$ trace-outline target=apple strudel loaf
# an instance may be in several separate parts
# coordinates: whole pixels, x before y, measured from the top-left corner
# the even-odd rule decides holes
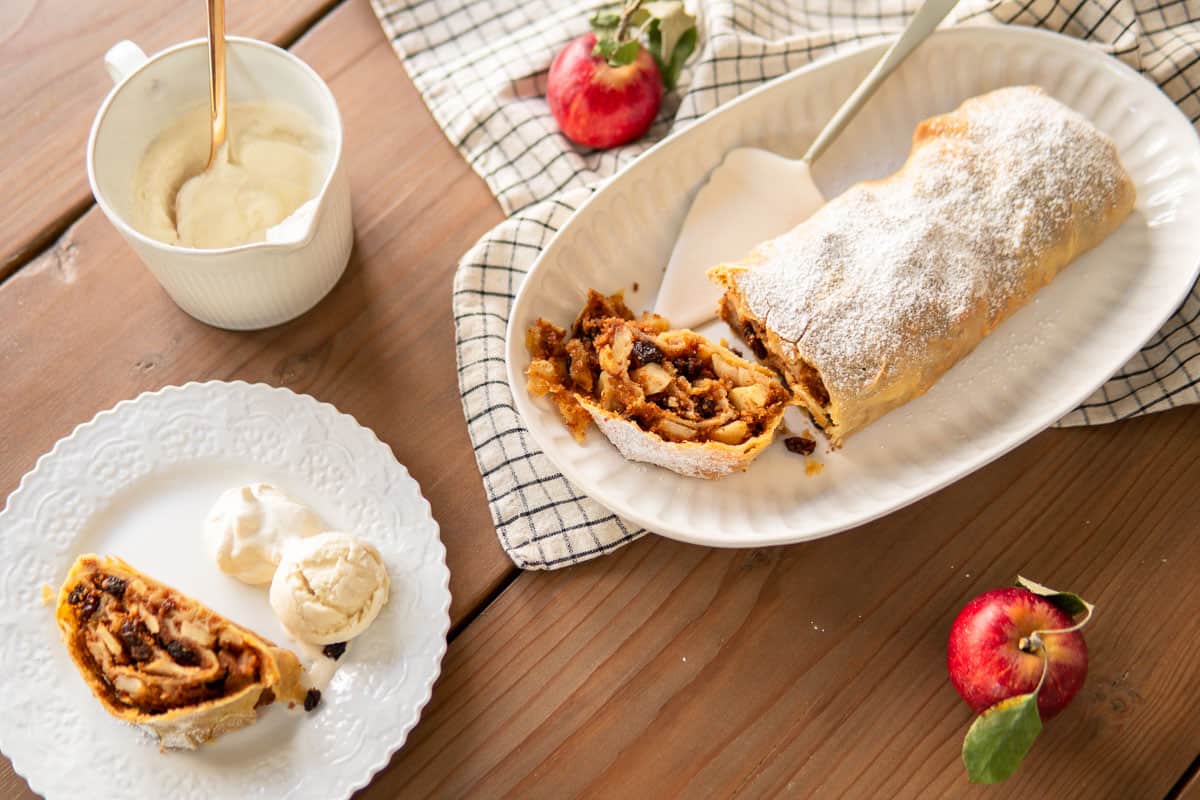
[[[1077,256],[1098,244],[1119,226],[1135,205],[1135,190],[1111,140],[1082,117],[1035,87],[1008,87],[966,101],[955,111],[923,121],[916,129],[907,162],[890,178],[856,184],[788,233],[760,245],[742,261],[715,266],[708,275],[725,288],[719,313],[762,359],[782,373],[798,400],[836,448],[851,434],[922,393]]]

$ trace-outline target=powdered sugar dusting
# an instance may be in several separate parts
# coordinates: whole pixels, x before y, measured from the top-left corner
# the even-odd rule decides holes
[[[924,368],[938,360],[938,342],[955,338],[968,323],[989,330],[1011,307],[1010,300],[1049,281],[1052,273],[1030,280],[1040,255],[1057,246],[1076,220],[1101,216],[1117,201],[1119,186],[1127,181],[1110,140],[1079,115],[1033,87],[1010,87],[965,102],[959,112],[930,120],[903,170],[885,181],[857,184],[794,230],[760,247],[759,266],[735,276],[750,311],[819,370],[830,394],[863,392],[870,385],[884,386],[898,369]]]

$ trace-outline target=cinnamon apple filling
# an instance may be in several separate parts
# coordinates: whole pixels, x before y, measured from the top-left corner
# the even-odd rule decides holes
[[[758,320],[745,313],[731,299],[727,292],[721,299],[719,309],[721,317],[746,343],[757,356],[785,376],[789,385],[808,400],[806,407],[818,425],[824,428],[828,421],[827,411],[830,400],[828,392],[817,370],[801,358],[795,364],[787,362],[778,355],[780,348],[768,346],[769,339],[772,335]]]
[[[773,371],[740,358],[729,349],[687,330],[670,330],[667,320],[649,313],[636,320],[618,294],[606,297],[593,290],[570,333],[541,318],[527,332],[526,345],[533,359],[528,371],[528,388],[535,397],[550,396],[572,432],[580,442],[593,415],[588,406],[632,422],[668,442],[741,445],[773,429],[790,395]]]
[[[109,703],[152,715],[234,694],[263,679],[261,658],[237,627],[162,585],[152,586],[136,576],[123,576],[106,572],[97,561],[79,573],[67,596],[73,640],[68,645],[100,679]],[[270,703],[273,697],[263,696],[258,704]]]

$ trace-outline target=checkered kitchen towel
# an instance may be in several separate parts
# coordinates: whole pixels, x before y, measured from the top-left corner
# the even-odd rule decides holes
[[[577,148],[560,135],[543,99],[548,66],[561,46],[587,29],[586,21],[598,3],[561,0],[372,0],[383,26],[438,123],[492,190],[510,218],[484,237],[462,260],[453,286],[460,388],[469,429],[501,544],[518,566],[530,569],[556,568],[612,551],[644,533],[580,494],[539,451],[517,415],[505,377],[504,342],[506,320],[519,283],[549,239],[598,184],[668,133],[682,129],[713,109],[761,83],[820,58],[879,41],[900,31],[920,0],[879,0],[869,3],[804,0],[700,0],[701,47],[646,138],[628,146],[604,152]],[[948,24],[1032,24],[1088,40],[1153,79],[1195,124],[1200,118],[1200,3],[1171,0],[1027,0],[1023,2],[963,0]],[[1200,401],[1200,288],[1134,360],[1060,424],[1077,425],[1107,422]]]

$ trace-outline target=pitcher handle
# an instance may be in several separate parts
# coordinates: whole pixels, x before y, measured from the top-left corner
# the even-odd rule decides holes
[[[104,56],[104,63],[107,71],[114,84],[119,83],[136,71],[147,61],[147,57],[143,50],[133,42],[128,40],[123,40],[112,46]]]

